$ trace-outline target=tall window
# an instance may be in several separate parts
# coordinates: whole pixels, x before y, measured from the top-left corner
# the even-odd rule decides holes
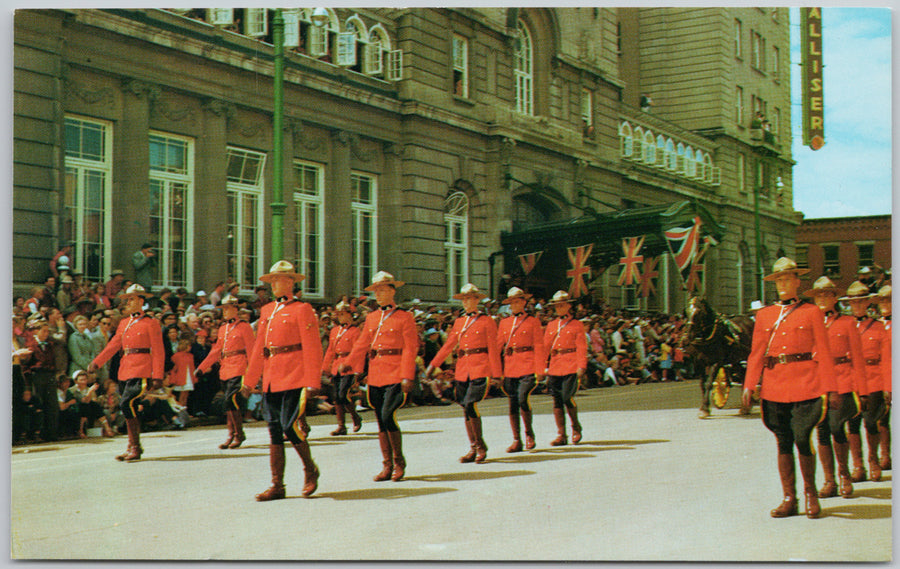
[[[675,171],[677,169],[678,159],[674,143],[671,138],[667,138],[665,143],[666,163],[666,168],[671,171]]]
[[[654,165],[657,159],[656,152],[656,145],[655,138],[652,131],[647,130],[644,134],[644,140],[642,148],[643,156],[643,162],[650,165]]]
[[[157,272],[154,276],[155,283],[167,287],[190,287],[189,268],[192,264],[191,232],[193,189],[193,139],[162,133],[150,132],[149,139],[150,240],[157,245]]]
[[[742,87],[738,86],[735,92],[735,119],[737,124],[742,125],[744,120],[743,99],[743,91]]]
[[[111,238],[106,212],[111,209],[112,135],[112,123],[65,116],[65,211],[62,223],[62,240],[75,243],[71,267],[83,271],[85,280],[104,282],[109,272],[109,245]]]
[[[581,118],[583,130],[583,133],[586,137],[592,135],[593,131],[593,93],[589,89],[583,88],[581,90]]]
[[[760,70],[765,70],[765,60],[764,51],[765,47],[763,37],[758,33],[752,30],[751,35],[751,65]]]
[[[632,129],[629,123],[625,122],[620,125],[619,131],[620,141],[620,153],[622,157],[631,158],[634,150],[633,145],[634,142]]]
[[[534,115],[533,104],[533,47],[531,35],[528,29],[522,21],[517,20],[517,47],[514,57],[514,74],[516,85],[516,111],[528,115]]]
[[[228,241],[226,258],[229,275],[247,287],[251,287],[262,270],[261,261],[261,242],[262,212],[261,203],[263,192],[263,174],[266,158],[265,154],[239,148],[228,147],[227,154]]]
[[[742,22],[738,19],[734,19],[734,53],[735,57],[740,58],[742,57]]]
[[[447,265],[446,269],[448,290],[448,298],[457,292],[469,281],[468,264],[468,211],[469,203],[468,198],[464,192],[458,191],[451,194],[445,201],[444,220],[446,229],[445,246]]]
[[[778,107],[774,107],[773,117],[771,123],[771,132],[776,135],[779,131],[781,122],[781,112]]]
[[[299,272],[307,277],[301,284],[305,295],[316,297],[324,296],[323,244],[324,226],[324,167],[309,163],[294,162],[294,202],[296,215],[294,240],[295,266]]]
[[[808,250],[809,246],[806,244],[797,244],[795,250],[795,261],[797,264],[798,268],[809,268],[808,255]]]
[[[377,264],[377,179],[370,175],[359,173],[351,173],[351,203],[352,225],[352,265],[355,293],[361,293],[371,280]]]
[[[774,79],[779,79],[780,65],[780,51],[778,47],[774,46],[772,48],[772,57],[770,63],[770,72]]]
[[[839,244],[822,244],[823,254],[823,271],[824,275],[832,279],[840,278]]]
[[[746,177],[746,158],[744,154],[739,153],[737,156],[736,169],[736,186],[739,192],[744,193],[747,191],[745,183]]]
[[[452,55],[453,77],[453,84],[454,94],[461,97],[469,97],[468,68],[468,38],[457,34],[453,34],[452,39]]]
[[[864,242],[860,243],[856,243],[858,255],[858,266],[862,267],[866,266],[871,267],[874,263],[874,243],[870,242]]]

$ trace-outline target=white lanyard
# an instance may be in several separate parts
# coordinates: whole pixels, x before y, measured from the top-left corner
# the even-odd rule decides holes
[[[504,347],[504,352],[508,348],[518,327],[522,325],[528,319],[528,315],[523,313],[523,318],[521,322],[518,322],[518,316],[514,316],[514,321],[508,337],[506,343]]]
[[[272,321],[276,313],[283,308],[292,301],[289,299],[283,302],[278,301],[276,306],[273,310],[270,316],[269,320],[266,324],[266,329],[264,341],[264,346],[268,346],[268,335],[270,331]]]
[[[373,334],[373,339],[370,345],[370,350],[373,348],[379,336],[383,323],[395,312],[397,308],[396,307],[389,312],[383,311],[377,328],[374,335]]]
[[[569,318],[565,324],[558,324],[558,328],[553,342],[551,346],[551,350],[554,348],[558,340],[563,329],[571,323],[574,318]]]

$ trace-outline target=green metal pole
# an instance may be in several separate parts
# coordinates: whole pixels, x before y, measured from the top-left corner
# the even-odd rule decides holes
[[[755,274],[757,298],[765,304],[764,293],[764,288],[762,282],[761,236],[760,231],[759,206],[759,187],[754,186],[754,218],[755,240],[755,248],[756,252],[755,257]]]
[[[282,138],[283,108],[284,39],[284,20],[281,7],[274,11],[273,25],[274,62],[273,87],[273,187],[271,208],[272,212],[272,248],[271,253],[273,262],[283,259],[283,222],[286,206],[283,200],[283,142]]]

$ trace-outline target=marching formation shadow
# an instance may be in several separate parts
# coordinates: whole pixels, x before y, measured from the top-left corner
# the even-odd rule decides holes
[[[877,504],[875,505],[843,505],[836,507],[823,507],[820,514],[820,518],[831,517],[859,520],[865,520],[888,519],[892,517],[892,506],[889,504]]]
[[[430,482],[446,482],[469,481],[485,480],[517,476],[533,475],[536,472],[525,470],[514,470],[510,471],[494,472],[488,471],[456,472],[430,475],[414,476],[408,476],[403,479],[408,480]]]
[[[184,461],[189,462],[193,461],[242,458],[258,456],[259,457],[268,456],[268,453],[242,453],[238,454],[226,453],[220,454],[209,454],[187,455],[156,457],[142,457],[139,462],[151,462],[158,461],[162,462],[177,461]]]
[[[310,499],[321,498],[329,498],[341,501],[382,499],[400,499],[458,491],[456,488],[438,487],[414,488],[396,484],[391,484],[379,488],[354,490],[334,492],[326,492],[315,494]],[[289,498],[296,498],[293,495]]]

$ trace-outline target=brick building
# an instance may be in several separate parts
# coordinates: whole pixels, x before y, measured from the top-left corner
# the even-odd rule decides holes
[[[797,265],[810,268],[809,278],[813,280],[823,275],[829,276],[839,287],[846,288],[856,279],[858,270],[862,267],[876,264],[885,269],[892,268],[891,245],[891,215],[847,217],[804,219],[797,230],[796,239]]]
[[[769,265],[782,252],[793,253],[798,214],[792,206],[788,8],[631,8],[575,7],[567,8],[326,8],[324,26],[314,24],[313,9],[286,9],[283,152],[284,205],[273,204],[273,61],[272,10],[257,8],[177,10],[18,10],[14,22],[14,167],[13,276],[16,291],[46,277],[48,261],[62,241],[75,240],[74,265],[99,282],[117,267],[133,277],[129,256],[148,239],[158,244],[160,265],[155,285],[197,290],[231,275],[249,291],[269,265],[273,207],[284,207],[283,253],[306,275],[304,298],[325,303],[362,289],[377,269],[389,270],[407,282],[402,297],[440,302],[469,280],[486,289],[517,268],[499,259],[501,234],[580,217],[590,209],[606,215],[691,201],[727,230],[706,258],[702,286],[718,309],[736,311],[756,297],[753,202],[758,193],[763,263]],[[592,258],[594,292],[616,304],[676,311],[685,301],[677,269],[662,255],[657,293],[644,300],[616,284],[617,266],[599,274],[602,261]],[[548,288],[566,286],[564,273],[548,279]]]

